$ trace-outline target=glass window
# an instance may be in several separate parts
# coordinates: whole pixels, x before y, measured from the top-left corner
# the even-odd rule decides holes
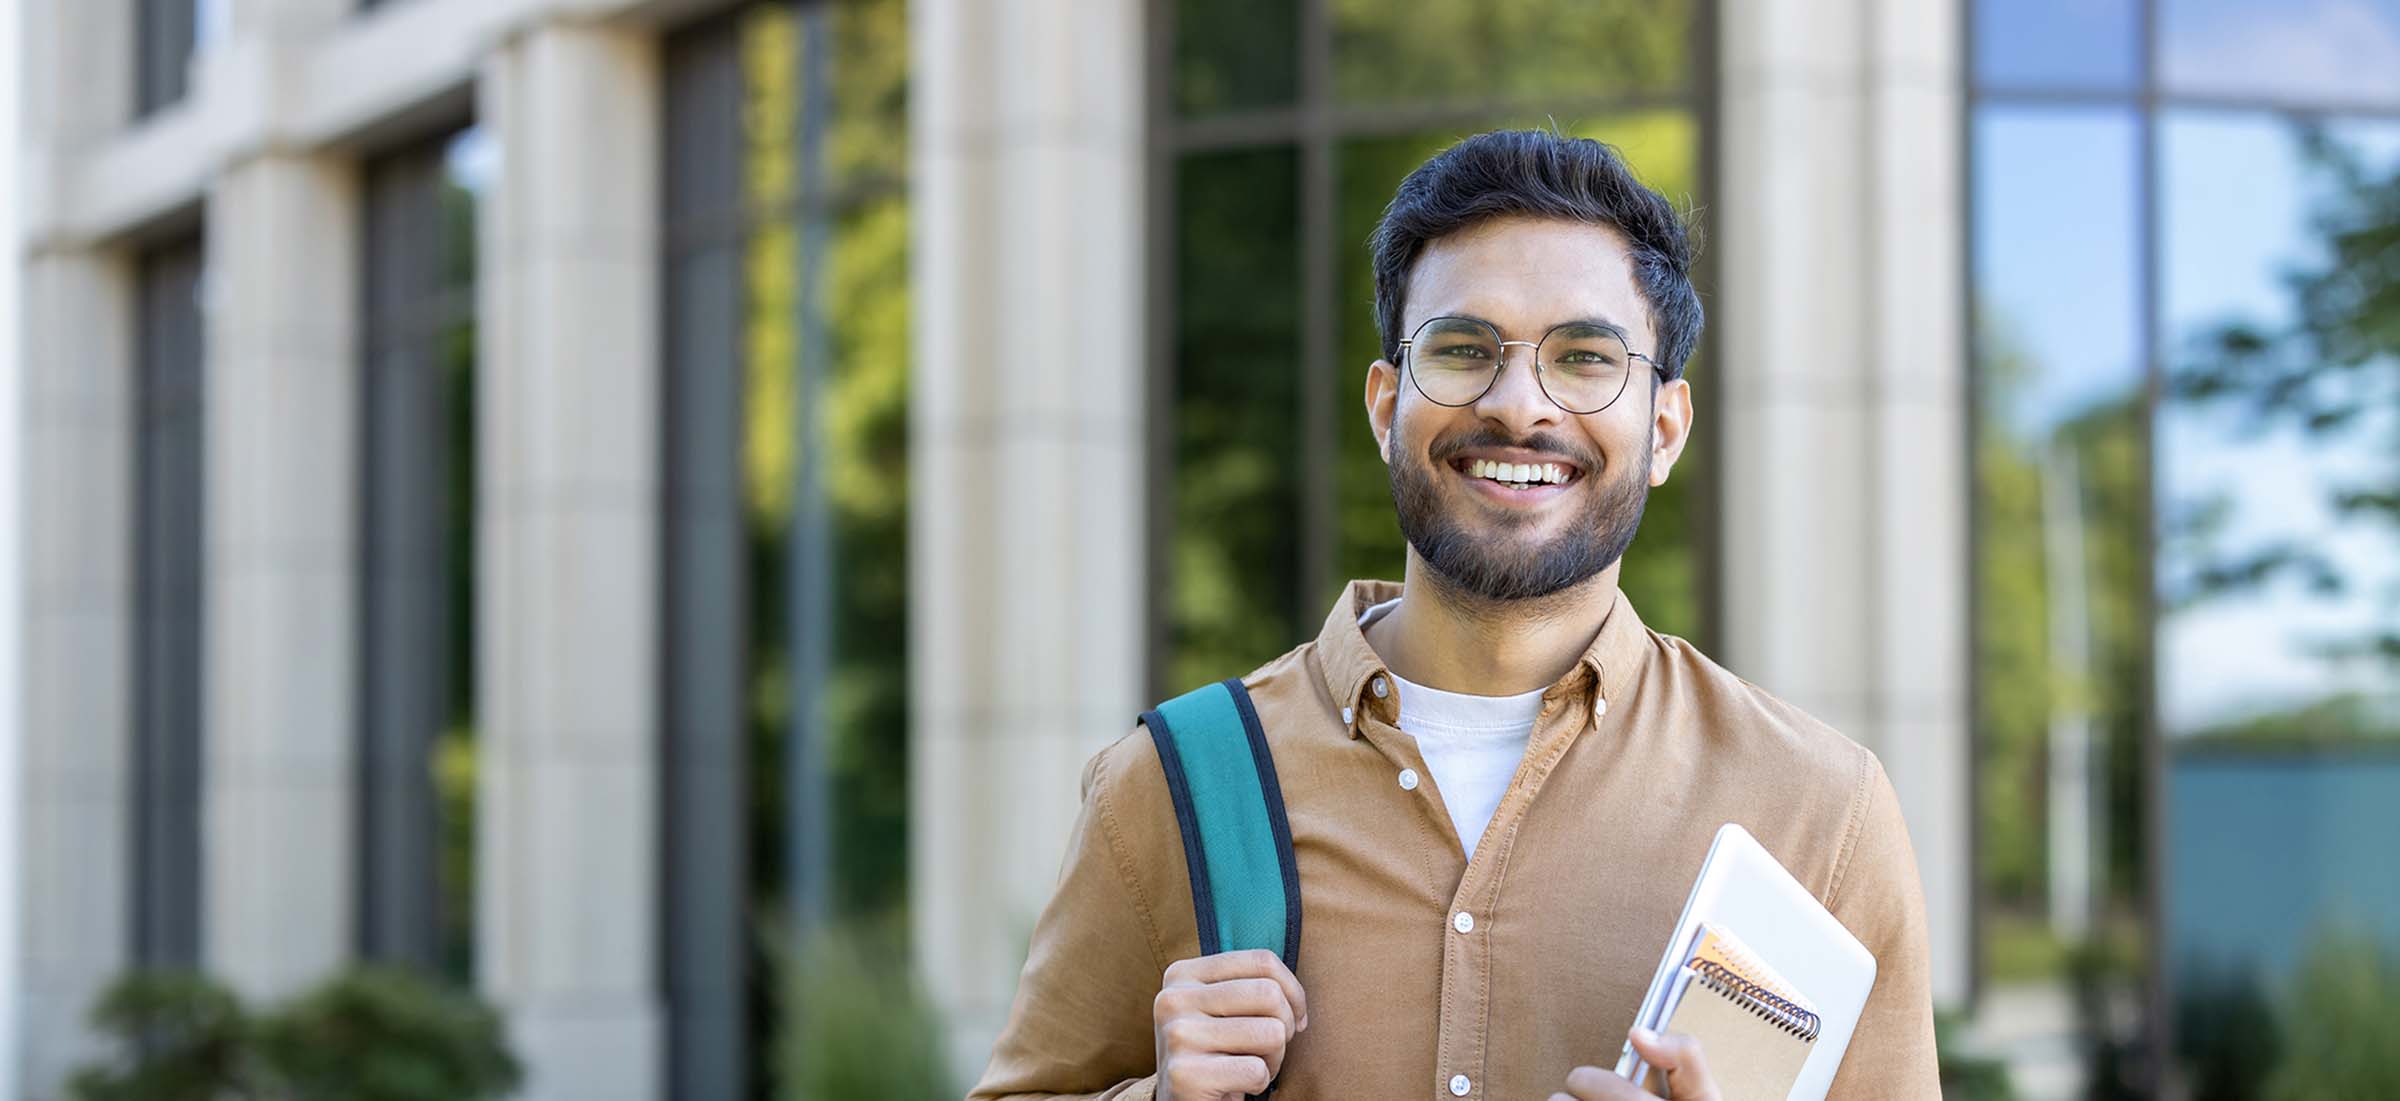
[[[2176,93],[2282,101],[2385,106],[2400,103],[2400,0],[2290,0],[2266,4],[2257,0],[2154,0],[2158,4],[2159,68],[2166,89]]]
[[[1158,477],[1164,539],[1151,558],[1162,579],[1152,693],[1156,699],[1251,668],[1313,635],[1344,580],[1403,577],[1405,555],[1384,467],[1359,405],[1364,372],[1378,356],[1366,239],[1403,175],[1442,147],[1480,130],[1558,126],[1617,144],[1647,180],[1684,205],[1698,207],[1698,117],[1691,107],[1697,3],[1539,0],[1501,5],[1323,0],[1321,21],[1302,18],[1304,5],[1274,5],[1257,20],[1224,20],[1221,7],[1153,0],[1155,13],[1172,19],[1177,83],[1162,90],[1185,115],[1237,93],[1243,105],[1292,109],[1260,112],[1237,128],[1169,123],[1158,170],[1171,178],[1172,302],[1155,323],[1169,352]],[[1711,446],[1703,436],[1667,487],[1653,493],[1624,581],[1653,627],[1698,636],[1703,626],[1700,540]],[[1235,61],[1261,70],[1204,95],[1194,82],[1239,71]]]
[[[475,422],[474,220],[478,193],[487,183],[492,148],[480,131],[468,130],[373,159],[365,167],[364,371],[362,388],[361,823],[360,952],[369,958],[427,968],[465,984],[473,978]]]
[[[1287,0],[1173,0],[1173,14],[1177,46],[1173,69],[1172,102],[1181,113],[1192,115],[1289,106],[1297,96],[1300,58],[1299,5]]]
[[[2400,467],[2393,464],[2400,415],[2400,270],[2387,261],[2400,234],[2400,122],[2305,124],[2270,112],[2173,112],[2162,118],[2160,142],[2163,373],[2156,422],[2157,597],[2156,652],[2159,729],[2166,740],[2165,961],[2174,982],[2179,1054],[2230,1096],[2273,1095],[2321,1070],[2297,1040],[2275,1059],[2231,1060],[2221,1041],[2228,1021],[2271,1014],[2285,1036],[2338,1035],[2391,1026],[2391,1005],[2343,999],[2349,982],[2400,967],[2400,866],[2389,858],[2388,839],[2400,835]]]
[[[891,1061],[851,1044],[912,1044],[897,1015],[907,1002],[904,914],[907,877],[907,437],[909,335],[905,142],[906,24],[895,0],[833,5],[751,4],[670,34],[665,51],[663,478],[664,949],[670,1094],[697,1098],[821,1092],[800,1083],[819,1069]],[[799,1007],[877,999],[894,1012],[857,1028]],[[795,946],[777,931],[795,928],[822,940]],[[924,1068],[884,1066],[884,1073],[921,1078]]]
[[[2136,942],[2141,889],[2144,614],[2145,343],[2141,334],[2140,125],[2131,107],[2051,108],[1993,106],[1977,111],[1973,133],[1975,545],[1979,878],[1985,906],[1984,973],[2001,985],[2061,979],[2067,951],[2085,943]]]
[[[1324,0],[1330,11],[1333,98],[1344,103],[1377,104],[1436,102],[1540,107],[1612,97],[1679,95],[1691,89],[1696,0],[1518,0],[1508,3],[1412,3],[1399,0]]]
[[[1356,308],[1343,313],[1340,370],[1335,405],[1337,541],[1336,556],[1341,578],[1400,578],[1405,565],[1405,543],[1398,528],[1387,470],[1358,405],[1365,371],[1382,354],[1372,309]],[[1694,487],[1705,477],[1708,450],[1695,440],[1668,483],[1651,491],[1635,546],[1627,554],[1620,584],[1653,630],[1690,637],[1701,630]],[[1614,144],[1650,187],[1686,206],[1696,204],[1696,128],[1689,112],[1658,110],[1606,116],[1561,130]],[[1458,133],[1437,131],[1400,137],[1363,139],[1345,143],[1340,149],[1340,237],[1342,241],[1366,242],[1403,177],[1431,156],[1456,141]],[[1340,272],[1343,303],[1373,303],[1374,284],[1364,248],[1345,251]],[[1495,122],[1495,126],[1548,127],[1550,119],[1536,118]],[[1696,387],[1708,386],[1696,357],[1686,370]],[[1305,625],[1312,630],[1333,593],[1325,593]]]
[[[1173,693],[1244,671],[1290,647],[1323,610],[1304,611],[1299,557],[1303,472],[1301,462],[1299,270],[1296,150],[1278,148],[1212,154],[1185,159],[1176,174],[1174,413],[1170,563],[1175,585],[1170,597],[1167,673]]]
[[[2139,0],[2013,0],[1973,4],[1973,43],[1976,80],[1986,88],[2093,89],[2132,91],[2141,79]]]
[[[2315,1078],[2325,1061],[2251,1038],[2325,1036],[2387,1024],[2389,1015],[2325,985],[2400,960],[2400,874],[2364,840],[2400,832],[2400,547],[2393,442],[2400,439],[2400,350],[2390,304],[2400,297],[2388,256],[2400,218],[2400,1],[2143,0],[2142,6],[1990,3],[1975,7],[1979,80],[1974,147],[1979,848],[1990,976],[2004,982],[2043,970],[2074,980],[2085,1003],[2108,995],[2089,981],[2138,966],[2134,948],[2164,968],[2158,1029],[2173,1037],[2183,1077],[2225,1097],[2380,1090]],[[2158,888],[2146,946],[2100,928],[2078,946],[2060,899],[2077,897],[2068,865],[2089,858],[2095,898]],[[2138,1066],[2128,1033],[2103,1029],[2088,1070],[2121,1077]],[[2146,65],[2120,65],[2123,21],[2154,26],[2156,56]],[[2010,105],[2064,94],[2096,104],[2072,110]],[[2135,801],[2164,808],[2154,819],[2122,814]],[[2154,820],[2163,832],[2152,844],[2128,843]]]
[[[202,244],[195,239],[154,250],[141,258],[138,271],[139,317],[136,366],[134,811],[133,962],[149,967],[195,967],[201,964],[201,776],[204,758],[203,725],[204,342]]]

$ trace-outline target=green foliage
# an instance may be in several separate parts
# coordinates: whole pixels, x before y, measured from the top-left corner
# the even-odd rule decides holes
[[[80,1101],[214,1101],[223,1098],[281,1101],[464,1101],[503,1096],[518,1086],[522,1072],[505,1046],[499,1017],[471,995],[445,990],[407,972],[364,967],[338,976],[265,1014],[252,1016],[234,993],[210,977],[186,972],[136,972],[122,979],[103,996],[91,1015],[95,1029],[118,1040],[118,1057],[80,1069],[70,1078],[69,1093]]]
[[[1961,1025],[1958,1015],[1949,1011],[1936,1015],[1936,1032],[1939,1072],[1943,1096],[1950,1101],[2013,1101],[2015,1094],[2004,1062],[2000,1059],[1970,1054],[1961,1050],[1958,1035]]]
[[[2020,414],[2021,394],[2048,366],[2009,336],[2020,329],[1988,306],[1980,311],[1976,457],[1976,660],[1978,671],[1976,734],[1980,875],[1999,910],[2031,914],[2046,907],[2049,723],[2057,711],[2072,707],[2089,715],[2104,789],[2106,852],[2097,854],[2113,906],[2126,905],[2139,889],[2144,796],[2141,751],[2150,628],[2145,610],[2147,551],[2142,523],[2149,491],[2144,470],[2148,445],[2141,394],[2131,388],[2074,410],[2044,410],[2039,418]],[[2065,497],[2081,512],[2085,608],[2089,663],[2081,672],[2058,669],[2052,658],[2052,597],[2044,496],[2045,460],[2064,451],[2075,478]]]
[[[869,1097],[902,1101],[931,1101],[959,1095],[947,1080],[938,1016],[915,978],[903,936],[901,916],[896,912],[878,921],[837,924],[816,936],[795,960],[784,959],[785,1029],[777,1050],[778,1095],[796,1101],[819,1101]]]
[[[2133,1101],[2151,1096],[2146,1077],[2148,1066],[2142,1057],[2147,1039],[2136,1022],[2123,1021],[2110,1009],[2114,994],[2129,993],[2141,965],[2140,950],[2134,943],[2140,932],[2133,929],[2131,937],[2103,937],[2069,947],[2065,967],[2074,996],[2075,1030],[2088,1076],[2083,1101]]]
[[[2278,1060],[2280,1035],[2272,1004],[2255,972],[2195,956],[2178,970],[2173,1033],[2193,1088],[2193,1101],[2250,1101],[2258,1096],[2259,1087]]]
[[[440,989],[405,971],[364,967],[334,978],[257,1023],[255,1042],[263,1063],[275,1069],[287,1095],[298,1098],[341,1098],[353,1101],[430,1101],[500,1096],[517,1085],[521,1070],[502,1042],[502,1025],[496,1013],[471,996]]]
[[[82,1101],[211,1101],[250,1077],[248,1042],[251,1027],[237,997],[205,976],[185,971],[156,971],[131,974],[112,986],[90,1012],[90,1021],[96,1031],[117,1038],[123,1049],[123,1058],[79,1069],[70,1080],[69,1093]]]
[[[2316,938],[2302,962],[2289,993],[2281,1031],[2282,1057],[2265,1081],[2264,1101],[2317,1101],[2333,1099],[2400,1097],[2400,960],[2365,935],[2335,930]]]
[[[2291,708],[2247,716],[2179,738],[2179,753],[2224,749],[2250,753],[2266,750],[2297,750],[2337,748],[2353,753],[2373,742],[2385,747],[2400,746],[2400,726],[2394,726],[2383,701],[2359,692],[2327,696]]]
[[[2329,461],[2310,490],[2320,493],[2336,532],[2374,541],[2400,554],[2400,482],[2388,462],[2347,470],[2339,460],[2353,453],[2387,458],[2400,453],[2400,433],[2381,412],[2400,390],[2400,172],[2375,172],[2364,155],[2313,125],[2298,132],[2303,154],[2323,187],[2309,221],[2322,257],[2285,273],[2293,321],[2273,324],[2237,316],[2197,336],[2166,374],[2165,398],[2191,414],[2209,412],[2230,418],[2229,443],[2286,432]],[[2313,600],[2337,604],[2389,600],[2381,575],[2354,576],[2321,533],[2289,530],[2260,533],[2258,524],[2237,522],[2237,497],[2222,492],[2173,503],[2161,521],[2179,569],[2161,574],[2162,601],[2174,610],[2281,586]],[[2400,673],[2400,631],[2387,615],[2347,636],[2316,640],[2314,650],[2328,661],[2352,660]]]

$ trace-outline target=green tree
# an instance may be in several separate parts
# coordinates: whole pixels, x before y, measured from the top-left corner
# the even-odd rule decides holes
[[[2348,931],[2328,929],[2313,941],[2292,985],[2280,1031],[2280,1058],[2265,1083],[2264,1101],[2400,1097],[2400,962],[2370,937]]]
[[[2305,158],[2326,186],[2309,220],[2319,253],[2284,276],[2293,309],[2288,324],[2234,317],[2203,332],[2168,372],[2164,398],[2191,411],[2228,414],[2244,438],[2296,430],[2317,452],[2386,456],[2366,474],[2327,474],[2322,482],[2327,504],[2343,529],[2373,533],[2391,548],[2382,561],[2400,560],[2400,392],[2400,167],[2378,174],[2363,155],[2314,125],[2298,132]],[[2162,517],[2173,560],[2186,565],[2164,579],[2161,596],[2170,607],[2186,607],[2283,583],[2318,601],[2373,601],[2388,614],[2354,637],[2329,640],[2319,647],[2326,659],[2368,658],[2400,676],[2400,587],[2387,578],[2356,577],[2317,540],[2293,532],[2238,541],[2231,532],[2235,502],[2222,494],[2180,503]]]

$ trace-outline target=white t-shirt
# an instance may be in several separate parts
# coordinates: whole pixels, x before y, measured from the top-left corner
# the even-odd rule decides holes
[[[1511,696],[1480,696],[1443,691],[1409,682],[1394,673],[1390,677],[1399,696],[1398,726],[1415,740],[1469,859],[1495,813],[1523,757],[1541,705],[1542,688]],[[1360,617],[1361,630],[1398,605],[1398,597],[1371,607]]]

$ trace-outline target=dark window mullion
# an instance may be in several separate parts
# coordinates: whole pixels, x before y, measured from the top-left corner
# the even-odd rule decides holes
[[[454,934],[464,923],[465,897],[452,898],[443,872],[454,829],[436,774],[442,736],[471,709],[471,676],[459,671],[472,609],[456,600],[470,567],[453,553],[471,523],[459,495],[473,495],[461,468],[471,469],[472,369],[456,371],[454,338],[475,322],[470,258],[449,255],[460,243],[448,232],[451,134],[371,160],[366,168],[360,381],[360,538],[359,887],[358,945],[361,956],[463,978],[471,971],[471,949]]]
[[[1308,635],[1335,579],[1333,566],[1337,541],[1334,470],[1338,421],[1335,415],[1337,380],[1348,376],[1348,365],[1336,362],[1339,345],[1334,243],[1336,212],[1335,144],[1325,125],[1330,111],[1332,48],[1328,0],[1301,0],[1300,108],[1308,135],[1303,142],[1299,175],[1301,336],[1298,422],[1301,427],[1300,583],[1291,588],[1299,604],[1291,612],[1298,641]]]
[[[202,247],[195,241],[155,251],[142,261],[136,459],[136,559],[134,789],[133,962],[144,967],[191,967],[200,964],[201,870],[199,805],[202,759],[202,485],[204,368],[201,356],[202,323],[198,303]]]
[[[2161,340],[2165,308],[2159,290],[2162,210],[2158,180],[2158,0],[2138,0],[2137,82],[2144,101],[2136,114],[2138,219],[2135,224],[2141,317],[2136,328],[2143,373],[2138,455],[2139,516],[2134,518],[2142,551],[2136,556],[2134,601],[2139,624],[2138,732],[2143,760],[2143,906],[2151,935],[2143,938],[2146,1010],[2144,1028],[2150,1046],[2149,1076],[2153,1082],[2164,1080],[2163,1069],[2173,1050],[2173,978],[2166,948],[2166,838],[2168,802],[2167,755],[2159,720],[2159,690],[2155,654],[2160,611],[2156,591],[2157,529],[2154,431],[2163,374]]]
[[[770,214],[744,202],[744,29],[755,10],[729,12],[668,37],[664,62],[662,220],[667,228],[662,259],[662,413],[661,652],[660,979],[664,996],[668,1093],[717,1099],[747,1094],[751,1077],[752,939],[748,921],[753,876],[751,747],[757,658],[771,624],[752,621],[772,585],[754,573],[758,548],[746,491],[747,340],[752,329],[747,270],[754,236]]]
[[[188,91],[189,71],[197,37],[197,0],[138,0],[136,8],[135,45],[136,116],[147,116],[184,98]]]

